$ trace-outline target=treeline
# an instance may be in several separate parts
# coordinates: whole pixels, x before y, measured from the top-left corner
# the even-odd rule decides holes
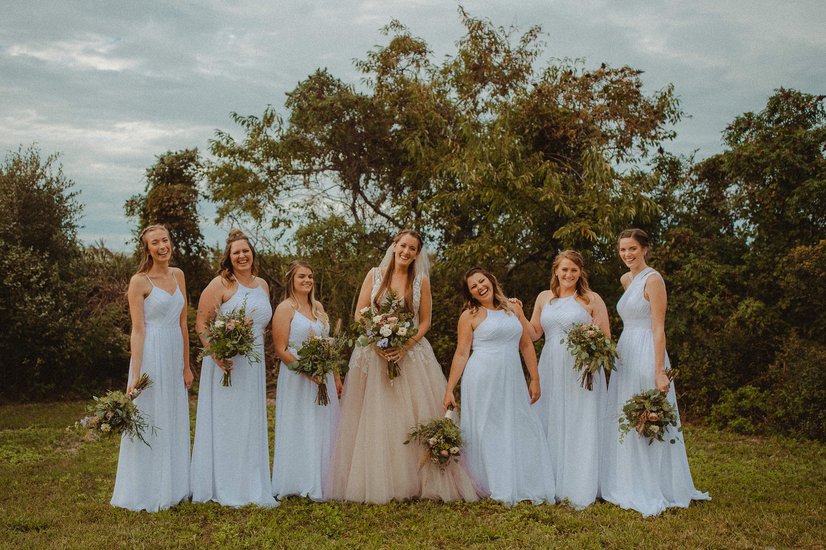
[[[434,255],[434,322],[430,337],[442,365],[449,366],[460,303],[457,278],[469,265],[483,264],[500,276],[508,292],[529,303],[548,283],[551,260],[560,249],[573,248],[586,255],[593,287],[612,305],[619,298],[622,267],[615,253],[615,234],[629,225],[647,229],[655,242],[651,263],[664,274],[669,290],[668,350],[680,374],[678,385],[684,414],[746,433],[769,431],[826,439],[826,360],[824,276],[826,272],[826,130],[823,97],[792,90],[777,89],[762,111],[740,115],[723,131],[724,151],[700,162],[667,154],[665,147],[683,113],[671,88],[645,94],[639,70],[559,61],[540,67],[539,29],[504,29],[461,13],[466,30],[454,54],[435,63],[427,44],[395,21],[385,29],[389,41],[356,63],[364,78],[358,88],[323,70],[315,71],[288,94],[283,115],[270,106],[259,116],[232,115],[241,132],[217,131],[207,159],[194,150],[165,153],[147,172],[147,192],[127,201],[127,212],[139,226],[149,222],[166,222],[179,246],[179,262],[187,273],[192,304],[212,274],[213,252],[203,245],[196,212],[201,190],[219,205],[219,216],[249,229],[262,251],[262,271],[278,294],[284,264],[296,256],[314,264],[321,296],[333,317],[350,318],[363,275],[381,256],[392,233],[412,226],[424,234]],[[4,326],[1,349],[4,396],[37,397],[122,379],[126,368],[128,317],[122,293],[132,268],[128,258],[76,242],[77,204],[69,183],[49,159],[41,162],[36,151],[22,151],[7,158],[2,173],[0,240],[5,271],[0,306]],[[55,205],[23,213],[24,193],[51,197]],[[23,214],[51,227],[30,237]]]

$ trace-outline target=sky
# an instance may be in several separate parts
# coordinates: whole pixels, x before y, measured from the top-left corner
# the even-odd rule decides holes
[[[133,222],[124,216],[123,201],[145,189],[144,171],[164,152],[196,147],[205,153],[217,129],[241,136],[229,113],[260,115],[269,104],[284,114],[284,95],[316,69],[324,67],[343,81],[358,84],[360,76],[352,62],[387,40],[380,28],[396,18],[430,45],[436,61],[455,51],[455,43],[463,34],[457,4],[444,0],[340,0],[290,1],[242,0],[162,1],[4,0],[0,20],[0,150],[4,156],[35,144],[43,156],[59,152],[65,175],[74,182],[84,209],[79,236],[86,243],[102,241],[112,249],[131,250]],[[666,147],[672,152],[705,158],[722,150],[721,133],[737,114],[762,109],[775,88],[784,87],[819,94],[826,92],[826,1],[765,0],[667,1],[635,0],[466,0],[461,4],[473,16],[526,31],[532,24],[543,27],[545,47],[541,65],[563,58],[584,59],[585,67],[629,65],[644,71],[642,78],[648,93],[673,84],[687,117],[676,126],[677,138]],[[209,245],[223,241],[227,228],[214,224],[214,207],[202,205],[203,230]]]

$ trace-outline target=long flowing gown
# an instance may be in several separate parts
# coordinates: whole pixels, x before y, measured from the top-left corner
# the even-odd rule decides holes
[[[416,444],[403,445],[408,433],[421,422],[445,415],[442,402],[447,382],[428,342],[424,337],[400,360],[400,375],[391,382],[387,374],[387,362],[376,354],[372,347],[357,347],[352,354],[343,390],[339,426],[330,481],[330,498],[358,502],[380,503],[410,498],[419,498],[449,501],[460,499],[474,502],[478,497],[463,463],[451,463],[443,471],[429,460],[420,466],[424,450]],[[414,280],[414,312],[418,313],[421,295],[421,277]],[[374,268],[371,304],[381,283],[379,268]]]
[[[539,318],[545,334],[545,342],[539,362],[539,369],[542,393],[536,407],[548,438],[556,485],[556,500],[567,499],[574,507],[583,508],[593,503],[599,494],[599,448],[601,415],[605,402],[606,386],[605,373],[601,370],[594,375],[592,391],[583,388],[580,383],[580,373],[573,369],[574,357],[562,341],[567,337],[567,332],[575,323],[591,323],[590,316],[574,295],[560,299],[555,299],[544,305]]]
[[[465,444],[464,454],[472,476],[482,494],[509,505],[524,501],[536,503],[554,502],[555,485],[548,442],[535,407],[531,406],[519,354],[519,343],[523,329],[517,316],[501,310],[487,310],[487,317],[474,329],[471,355],[464,370],[461,388],[461,428]]]
[[[219,308],[223,312],[228,312],[246,303],[247,316],[252,318],[256,341],[255,346],[261,361],[252,363],[242,355],[233,358],[231,386],[224,387],[220,384],[224,373],[208,355],[203,359],[199,391],[195,437],[192,460],[192,484],[193,502],[215,501],[225,506],[239,506],[253,504],[264,507],[276,506],[270,480],[263,335],[273,313],[267,294],[261,287],[250,288],[239,284],[237,292]]]
[[[143,510],[152,512],[171,507],[190,496],[189,472],[190,440],[188,397],[183,378],[184,357],[180,317],[185,301],[179,287],[171,294],[156,286],[147,276],[153,288],[144,300],[143,309],[145,331],[141,371],[151,378],[152,384],[135,399],[134,404],[156,431],[147,430],[144,435],[149,447],[138,439],[123,435],[121,442],[114,492],[111,501],[111,505],[136,511]],[[130,362],[129,380],[132,376],[132,366]]]
[[[324,499],[324,480],[328,477],[337,420],[339,413],[339,403],[333,374],[329,373],[325,379],[330,402],[327,406],[315,404],[319,386],[303,375],[290,370],[282,363],[279,371],[276,396],[276,424],[274,444],[274,457],[272,482],[274,495],[278,498],[290,495],[298,495],[319,501]],[[291,321],[288,343],[290,352],[299,358],[297,350],[306,339],[313,335],[326,336],[329,328],[319,320],[312,320],[299,312],[295,312]]]
[[[692,500],[710,500],[709,495],[695,489],[689,468],[683,434],[669,426],[664,442],[654,441],[650,446],[647,438],[640,437],[632,431],[620,443],[618,425],[624,404],[635,394],[655,388],[654,346],[650,304],[644,297],[645,281],[655,272],[650,266],[635,276],[618,303],[617,308],[623,321],[623,331],[619,340],[617,368],[611,376],[608,392],[601,464],[601,492],[603,498],[624,508],[637,510],[645,516],[657,515],[669,507],[687,507]],[[667,394],[667,398],[677,410],[675,388],[672,382]],[[671,367],[666,353],[665,368]],[[668,442],[671,438],[677,439],[673,445]]]

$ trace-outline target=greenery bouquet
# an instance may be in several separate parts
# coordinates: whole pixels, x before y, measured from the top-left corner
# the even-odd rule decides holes
[[[627,401],[623,408],[623,416],[619,418],[620,442],[624,440],[625,435],[633,429],[642,437],[648,437],[650,446],[654,440],[663,441],[668,425],[677,427],[679,418],[676,409],[667,399],[666,393],[655,388],[635,395]],[[673,379],[673,371],[667,371],[669,378]],[[669,442],[674,444],[677,437],[672,437]],[[681,425],[676,431],[682,431]]]
[[[404,301],[391,289],[385,297],[378,312],[373,312],[371,307],[366,307],[361,310],[355,329],[360,335],[356,341],[357,345],[362,346],[374,345],[381,349],[397,348],[402,346],[418,331],[413,322],[414,315],[410,312],[404,310]],[[400,374],[399,365],[396,361],[388,361],[388,377],[391,381]]]
[[[601,368],[607,372],[615,369],[615,360],[617,356],[616,344],[596,325],[591,323],[576,323],[567,333],[567,337],[559,342],[566,344],[567,348],[573,355],[575,359],[573,368],[581,373],[580,378],[581,387],[592,391],[593,381],[593,376]]]
[[[147,374],[142,373],[130,394],[119,391],[110,391],[101,397],[93,397],[93,403],[87,407],[87,414],[74,425],[96,438],[101,435],[108,436],[126,434],[131,438],[136,437],[148,446],[149,444],[144,437],[144,431],[150,427],[145,417],[137,408],[133,401],[152,383]],[[154,434],[155,428],[151,427]]]
[[[429,460],[439,466],[443,470],[450,461],[458,462],[463,444],[460,428],[455,421],[455,412],[450,408],[443,418],[437,418],[420,424],[409,432],[408,438],[403,444],[408,444],[412,441],[416,441],[426,447],[425,453],[419,467],[420,468]]]
[[[298,360],[286,366],[293,371],[307,375],[318,383],[318,391],[315,403],[324,406],[329,405],[329,395],[325,380],[327,373],[339,373],[343,362],[342,351],[346,342],[341,338],[310,335],[297,350]]]
[[[197,356],[199,361],[208,355],[221,360],[225,360],[237,355],[245,356],[250,363],[260,362],[261,358],[255,349],[255,335],[253,329],[253,319],[246,317],[246,299],[241,306],[225,313],[218,310],[213,320],[209,323],[207,332],[203,334],[208,343]],[[231,386],[231,367],[224,372],[222,386]]]

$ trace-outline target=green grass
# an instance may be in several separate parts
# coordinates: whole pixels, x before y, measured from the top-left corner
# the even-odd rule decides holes
[[[679,548],[823,548],[826,543],[826,445],[780,438],[747,438],[696,426],[685,427],[696,487],[712,492],[713,501],[692,504],[688,509],[669,510],[659,517],[644,519],[638,514],[603,502],[578,512],[563,506],[535,506],[524,504],[508,508],[493,502],[443,504],[426,501],[395,503],[382,506],[334,503],[313,503],[304,499],[288,499],[276,510],[224,508],[216,504],[183,504],[161,513],[134,513],[109,506],[116,468],[118,441],[114,439],[82,444],[64,428],[82,415],[84,403],[49,403],[0,406],[0,548],[149,548],[205,546],[234,548],[343,546],[412,548],[417,547],[456,548],[472,547]]]

